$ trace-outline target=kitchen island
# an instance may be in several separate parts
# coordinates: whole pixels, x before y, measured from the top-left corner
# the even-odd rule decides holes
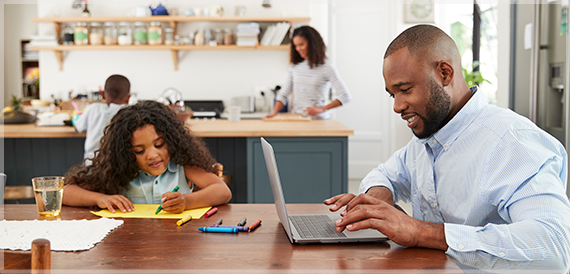
[[[224,166],[224,174],[231,176],[230,187],[233,193],[232,203],[271,203],[273,199],[259,137],[264,137],[273,145],[287,202],[294,203],[310,203],[319,202],[333,195],[347,192],[348,176],[348,136],[353,134],[353,130],[334,120],[295,121],[291,122],[281,121],[270,122],[259,120],[242,120],[238,122],[230,122],[224,119],[210,120],[201,120],[189,119],[186,123],[195,135],[202,137],[215,159]],[[63,175],[71,166],[82,163],[85,133],[77,133],[73,127],[38,127],[33,124],[25,125],[3,125],[4,143],[4,171],[8,176],[7,185],[31,185],[31,178],[38,176],[53,175]]]

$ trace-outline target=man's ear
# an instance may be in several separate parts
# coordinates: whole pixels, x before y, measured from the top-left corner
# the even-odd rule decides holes
[[[450,84],[454,76],[454,70],[452,65],[448,62],[444,61],[440,61],[437,67],[438,73],[441,77],[443,86],[446,86]]]
[[[106,97],[106,93],[104,90],[100,92],[100,94],[103,100],[104,100],[108,99]]]

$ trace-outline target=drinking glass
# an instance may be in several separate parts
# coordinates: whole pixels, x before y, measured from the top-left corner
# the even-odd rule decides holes
[[[35,198],[38,211],[40,216],[51,217],[59,216],[61,210],[63,189],[64,185],[64,177],[58,176],[47,176],[45,177],[40,177],[32,178],[33,187],[35,194]]]

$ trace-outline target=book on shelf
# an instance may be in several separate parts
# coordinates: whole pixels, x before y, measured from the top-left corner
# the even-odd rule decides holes
[[[290,27],[290,24],[286,22],[283,22],[275,24],[269,26],[265,32],[263,36],[260,44],[263,46],[279,46],[282,42]]]

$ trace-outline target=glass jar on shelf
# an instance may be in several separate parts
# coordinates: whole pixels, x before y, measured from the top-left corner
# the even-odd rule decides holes
[[[90,24],[90,28],[89,41],[91,45],[99,45],[103,44],[103,31],[101,23],[97,22],[93,22]]]
[[[117,43],[117,31],[116,24],[112,22],[106,22],[104,25],[104,44],[107,45],[116,45]]]
[[[87,45],[89,41],[88,39],[89,31],[88,27],[86,22],[77,22],[74,29],[74,44],[77,45]]]
[[[120,22],[119,24],[117,41],[119,45],[132,45],[132,31],[130,23],[126,22]]]
[[[134,34],[133,36],[135,45],[146,45],[147,43],[147,27],[145,23],[143,22],[136,22],[135,25],[134,30]]]
[[[217,45],[223,45],[224,43],[224,34],[222,30],[218,28],[217,27],[214,31],[214,38],[216,42]]]
[[[162,30],[161,23],[159,22],[151,22],[148,28],[148,44],[151,45],[158,45],[162,44]]]
[[[65,24],[62,31],[62,44],[65,45],[73,45],[74,43],[74,29],[72,25],[70,24]]]
[[[164,44],[167,45],[174,45],[174,29],[170,28],[165,28],[164,31]]]
[[[233,34],[231,29],[227,28],[224,31],[224,45],[230,45],[234,44],[234,39]]]

